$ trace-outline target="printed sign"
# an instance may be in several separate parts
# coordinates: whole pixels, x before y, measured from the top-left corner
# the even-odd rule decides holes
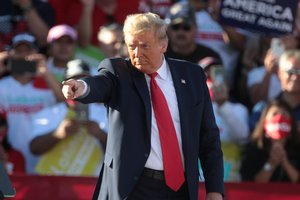
[[[219,18],[220,23],[225,24],[232,26],[237,27],[267,35],[277,36],[291,33],[293,31],[294,23],[296,17],[296,13],[298,0],[222,0]]]
[[[103,156],[103,152],[100,147],[97,140],[92,136],[87,133],[85,129],[83,129],[78,133],[73,135],[64,140],[60,141],[55,147],[41,157],[36,167],[36,172],[40,174],[47,175],[56,175],[93,176],[97,176],[99,173],[102,160]]]

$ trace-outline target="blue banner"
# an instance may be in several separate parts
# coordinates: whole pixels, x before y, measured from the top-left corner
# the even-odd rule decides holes
[[[288,34],[293,31],[294,23],[296,16],[297,6],[298,0],[222,0],[220,11],[219,20],[220,23],[256,32],[263,34],[275,36]]]

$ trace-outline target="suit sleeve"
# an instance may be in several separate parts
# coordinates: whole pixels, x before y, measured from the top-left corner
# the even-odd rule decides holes
[[[205,180],[206,192],[218,192],[224,194],[223,173],[223,154],[222,154],[219,130],[216,124],[211,101],[205,79],[204,77],[202,83],[204,89],[203,94],[204,110],[203,108],[201,127],[199,156],[204,175]]]
[[[90,90],[88,94],[83,98],[77,100],[83,103],[96,103],[94,102],[103,103],[107,103],[113,94],[114,90],[114,89],[117,85],[117,81],[118,75],[115,74],[115,71],[113,66],[112,65],[111,60],[107,59],[105,59],[99,64],[98,75],[93,76],[84,78],[83,79],[87,84],[88,85]]]

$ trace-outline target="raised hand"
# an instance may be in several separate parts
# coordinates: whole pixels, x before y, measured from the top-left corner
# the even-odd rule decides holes
[[[32,0],[12,0],[13,4],[17,5],[18,6],[23,9],[31,5],[32,4]]]
[[[77,122],[79,121],[67,119],[64,119],[60,124],[56,131],[53,133],[55,138],[62,139],[64,139],[73,134],[78,133],[78,132],[80,128],[80,123]]]
[[[267,72],[268,73],[272,74],[273,73],[277,73],[278,67],[278,57],[275,55],[273,53],[271,49],[270,48],[267,52],[267,53],[264,60],[264,65]]]
[[[273,142],[270,152],[270,163],[272,163],[272,165],[276,167],[277,166],[281,164],[281,163],[284,159],[286,155],[285,156],[285,152],[284,147],[282,143],[275,141],[277,142]]]
[[[7,51],[3,51],[1,52],[0,53],[0,76],[6,72],[7,72],[7,67],[5,61],[7,61],[8,57],[8,53]]]
[[[28,61],[35,61],[37,64],[37,75],[44,76],[45,76],[46,73],[52,73],[48,71],[46,58],[45,55],[37,53],[35,53],[30,55],[25,58]]]

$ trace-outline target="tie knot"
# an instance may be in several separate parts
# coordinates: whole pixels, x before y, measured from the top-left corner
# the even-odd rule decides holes
[[[147,74],[152,78],[150,79],[154,79],[158,74],[159,73],[155,72],[151,74]]]

